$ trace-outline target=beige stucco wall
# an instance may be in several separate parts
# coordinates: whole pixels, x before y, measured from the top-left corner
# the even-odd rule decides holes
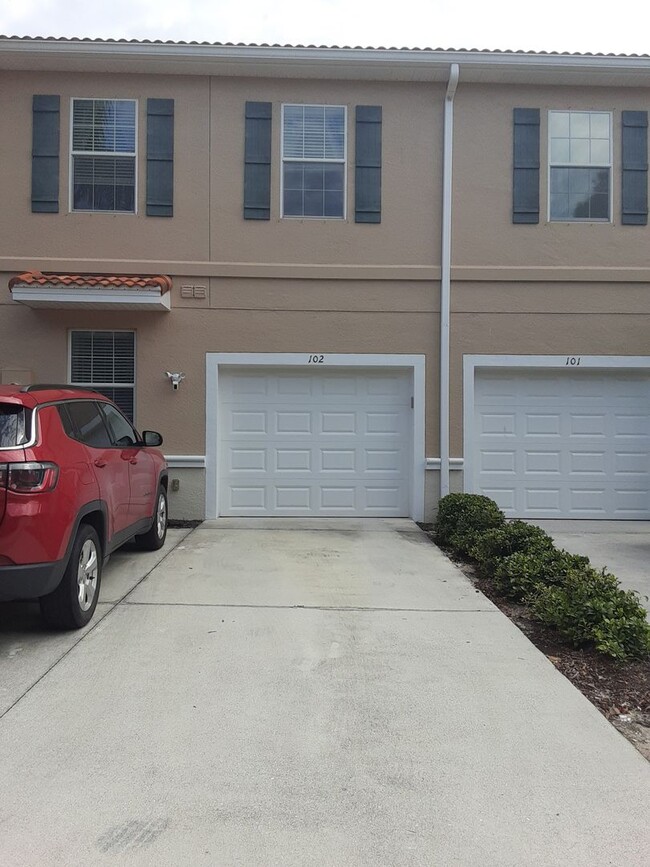
[[[650,355],[650,288],[644,284],[535,283],[528,284],[506,283],[459,283],[452,286],[451,347],[451,456],[463,456],[462,416],[463,412],[463,356],[467,354],[560,355],[574,356],[583,355]]]
[[[389,290],[386,284],[359,282],[345,286],[319,281],[317,289],[282,281],[219,281],[211,287],[209,302],[197,302],[196,307],[174,307],[170,313],[154,312],[32,309],[8,300],[7,273],[0,280],[0,368],[29,368],[37,381],[67,380],[67,330],[78,328],[134,329],[136,333],[137,394],[136,425],[162,431],[167,454],[205,454],[205,356],[207,352],[397,353],[427,355],[428,452],[435,454],[437,447],[437,363],[439,318],[434,300],[439,290],[431,284],[426,293],[420,283],[393,285],[393,302],[381,310]],[[171,389],[166,370],[183,371],[187,376],[177,393]],[[258,298],[258,308],[251,306],[254,297]],[[174,304],[179,289],[174,287]]]
[[[208,249],[208,150],[208,79],[185,77],[69,75],[52,73],[47,75],[3,73],[0,107],[3,119],[0,131],[0,150],[12,154],[12,160],[0,160],[0,181],[5,199],[13,204],[11,210],[4,208],[0,221],[0,256],[24,257],[26,268],[37,257],[75,260],[80,270],[85,259],[94,264],[85,270],[102,270],[98,260],[113,259],[183,260],[206,259]],[[138,214],[70,213],[69,208],[69,162],[70,100],[74,97],[138,98],[138,147],[140,156],[138,178]],[[146,97],[175,98],[175,215],[173,219],[145,218]],[[35,93],[60,94],[61,101],[60,214],[31,214],[31,165],[32,97]]]
[[[150,270],[183,271],[183,263],[196,266],[184,272],[201,275],[224,273],[216,263],[321,264],[392,266],[432,266],[439,262],[442,117],[442,86],[396,83],[267,80],[182,76],[2,73],[0,151],[14,155],[0,163],[0,183],[5,199],[14,205],[0,216],[0,259],[31,263],[42,259],[50,270],[64,260],[67,268],[101,270],[103,264],[149,263]],[[138,214],[70,213],[69,148],[71,99],[77,97],[138,99]],[[280,147],[281,103],[292,102],[347,105],[348,125],[347,220],[280,219]],[[61,95],[60,213],[56,215],[30,213],[32,97],[36,92]],[[390,170],[384,173],[382,224],[354,224],[354,111],[357,104],[383,105],[383,157]],[[175,102],[174,218],[168,219],[145,217],[146,98],[172,98]],[[244,107],[247,100],[273,102],[272,208],[270,221],[243,221]],[[418,117],[417,135],[403,135]]]
[[[35,380],[67,379],[67,333],[70,328],[130,328],[137,333],[137,425],[162,431],[167,454],[205,454],[205,352],[401,353],[426,355],[426,455],[438,457],[438,362],[443,85],[414,82],[367,82],[228,78],[201,76],[2,73],[0,149],[13,158],[0,161],[0,181],[7,206],[0,215],[0,371],[30,369]],[[650,227],[620,226],[620,110],[648,108],[649,90],[466,84],[461,76],[455,107],[453,196],[451,360],[451,455],[462,456],[462,359],[464,354],[650,355]],[[139,186],[137,215],[72,214],[68,206],[68,146],[70,97],[136,97],[139,101]],[[280,219],[280,108],[282,102],[342,103],[348,107],[348,213],[346,221]],[[548,223],[547,218],[547,111],[551,109],[594,109],[614,112],[613,224]],[[32,310],[12,302],[6,284],[17,271],[35,267],[76,272],[165,273],[173,277],[172,312]],[[144,216],[145,109],[147,96],[175,99],[175,195],[173,220]],[[31,101],[33,93],[61,94],[61,139],[60,214],[30,213]],[[354,106],[375,103],[383,106],[383,205],[381,225],[355,225],[353,211]],[[270,221],[242,220],[244,109],[245,100],[273,102],[272,208]],[[512,108],[539,107],[542,112],[541,224],[512,225]],[[204,498],[204,470],[183,468],[170,473],[181,481],[180,491],[170,499],[173,517],[198,517]],[[434,510],[440,484],[438,471],[426,472],[427,516]],[[183,284],[206,286],[205,300],[180,298]],[[178,393],[172,391],[164,372],[181,369],[187,376]],[[453,471],[452,490],[460,489],[462,473]]]
[[[174,467],[173,462],[169,469],[169,484],[168,501],[170,518],[182,520],[203,520],[205,516],[205,470],[200,468]]]
[[[596,267],[604,269],[639,267],[647,268],[650,264],[647,254],[648,227],[620,225],[621,110],[648,110],[650,92],[647,88],[555,87],[462,84],[462,76],[455,103],[453,259],[455,266],[544,267]],[[613,162],[612,175],[613,223],[564,223],[548,221],[548,110],[593,110],[613,112]],[[514,107],[540,108],[540,225],[516,225],[512,223],[512,117]]]
[[[218,205],[211,227],[211,258],[228,261],[340,263],[386,265],[429,265],[439,262],[442,120],[442,99],[444,91],[441,85],[368,82],[278,80],[272,81],[212,79],[212,171],[214,200]],[[348,135],[347,220],[280,219],[281,104],[294,103],[346,105]],[[241,220],[242,174],[242,144],[244,136],[244,104],[246,100],[270,101],[273,105],[272,164],[271,182],[272,202],[270,223]],[[357,104],[377,104],[383,107],[382,142],[383,164],[391,168],[382,175],[382,221],[380,225],[354,224],[354,111]],[[226,164],[234,170],[222,171]]]

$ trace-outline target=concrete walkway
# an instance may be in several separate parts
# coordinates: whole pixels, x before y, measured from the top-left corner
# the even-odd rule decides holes
[[[13,865],[179,865],[356,867],[573,865],[645,865],[650,847],[650,765],[446,559],[409,521],[276,521],[271,524],[232,520],[203,525],[179,543],[130,594],[114,607],[0,719],[0,862]]]

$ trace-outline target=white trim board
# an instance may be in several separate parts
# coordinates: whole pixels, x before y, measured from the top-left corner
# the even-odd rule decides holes
[[[581,370],[646,370],[650,372],[650,356],[605,356],[583,355],[464,355],[463,360],[463,433],[464,467],[463,486],[464,492],[472,492],[472,482],[474,474],[472,440],[475,394],[475,375],[477,369],[554,369],[568,371],[578,375]]]
[[[414,400],[413,419],[411,498],[410,517],[418,522],[424,520],[425,432],[425,355],[380,354],[302,353],[226,353],[208,352],[206,356],[206,502],[205,511],[207,519],[218,518],[218,438],[219,434],[218,417],[219,375],[220,367],[290,367],[323,370],[328,367],[371,368],[375,367],[408,369],[412,372],[413,395]]]
[[[434,470],[439,471],[441,468],[441,457],[427,457],[425,468],[428,471]],[[453,457],[449,459],[449,468],[451,471],[458,470],[462,470],[464,465],[464,459],[461,457]]]
[[[206,464],[206,459],[205,455],[165,455],[169,468],[205,468]],[[440,457],[427,457],[425,461],[425,468],[427,471],[440,469],[441,460]],[[461,457],[452,457],[450,460],[450,470],[462,470],[464,459]]]
[[[92,289],[67,289],[56,286],[45,285],[38,289],[15,286],[11,291],[13,300],[30,307],[82,309],[90,307],[94,310],[99,309],[152,309],[168,312],[171,307],[170,293],[157,291],[134,291],[118,289],[114,290],[99,291]]]
[[[169,468],[205,468],[206,464],[206,459],[204,455],[164,455]]]

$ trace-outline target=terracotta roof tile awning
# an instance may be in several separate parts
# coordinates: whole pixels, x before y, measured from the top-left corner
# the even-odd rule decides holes
[[[95,309],[127,309],[170,310],[171,277],[164,275],[89,275],[43,273],[39,271],[28,271],[9,279],[9,289],[14,300],[31,307],[60,308],[75,309],[91,307]]]

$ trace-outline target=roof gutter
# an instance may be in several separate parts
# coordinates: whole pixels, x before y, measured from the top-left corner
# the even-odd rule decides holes
[[[336,61],[352,59],[371,61],[441,65],[445,63],[482,66],[494,65],[521,66],[533,65],[549,68],[607,68],[611,70],[630,68],[650,68],[650,55],[594,54],[476,49],[346,47],[342,46],[287,45],[180,42],[156,40],[37,37],[20,37],[0,35],[0,46],[3,51],[22,53],[33,49],[39,52],[92,54],[173,56],[238,57],[245,59],[266,58],[289,60],[303,54],[313,61],[329,59]]]
[[[231,64],[245,67],[252,63],[273,67],[288,63],[299,67],[305,64],[334,68],[340,65],[364,68],[401,68],[406,72],[440,76],[449,65],[463,64],[468,82],[478,72],[498,71],[507,77],[518,71],[528,73],[590,73],[608,75],[616,72],[641,74],[645,78],[650,72],[650,56],[555,53],[466,49],[418,49],[236,44],[157,41],[82,39],[0,36],[0,58],[30,57],[43,61],[48,57],[97,61],[115,59],[179,61],[214,64]]]
[[[453,127],[454,109],[454,99],[459,79],[460,69],[459,64],[453,63],[450,68],[444,106],[443,182],[442,225],[440,307],[440,497],[444,496],[450,492],[450,453],[449,440],[450,418],[450,303],[451,279],[452,210]]]

